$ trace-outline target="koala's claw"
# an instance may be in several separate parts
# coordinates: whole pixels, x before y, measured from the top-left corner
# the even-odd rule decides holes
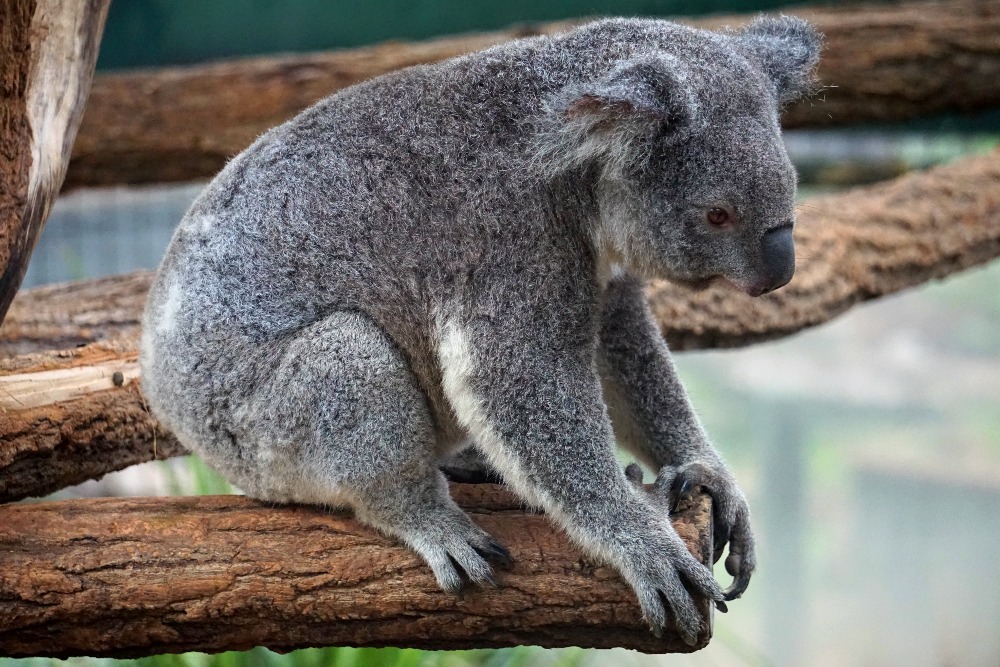
[[[623,571],[636,593],[645,619],[658,637],[672,618],[672,627],[688,645],[695,645],[705,629],[704,620],[695,602],[699,596],[715,601],[722,601],[724,593],[709,569],[692,556],[683,542],[676,533],[671,530],[654,536],[647,544],[653,548],[645,554],[638,554],[631,568],[627,567]]]
[[[447,557],[452,569],[446,586],[442,584],[442,588],[447,592],[463,597],[467,588],[470,583],[480,588],[485,587],[499,588],[493,576],[492,570],[485,560],[480,563],[471,562],[467,560],[461,562],[449,553]],[[479,549],[474,549],[477,554],[481,553]]]
[[[502,545],[490,537],[487,543],[486,547],[474,547],[479,554],[488,560],[494,562],[503,567],[509,567],[513,565],[514,561],[509,551]]]
[[[444,591],[455,594],[461,594],[468,584],[497,587],[490,561],[502,566],[510,565],[514,561],[507,550],[488,534],[475,527],[470,520],[466,526],[461,526],[453,532],[435,534],[411,542],[416,550],[420,553],[431,568],[439,585]]]
[[[496,586],[490,565],[474,550],[470,546],[469,552],[457,557],[449,552],[444,553],[444,558],[430,564],[440,587],[446,592],[460,595],[469,582],[481,587],[486,586]]]
[[[669,486],[668,497],[671,501],[669,505],[671,513],[675,513],[678,509],[680,501],[690,499],[699,486],[690,476],[686,475],[676,474]],[[662,478],[658,477],[658,480]]]
[[[675,497],[669,508],[671,512],[676,512],[679,497],[690,497],[696,487],[687,479],[674,477],[669,485],[673,489]],[[641,490],[645,491],[643,484],[643,471],[637,463],[630,463],[625,470],[625,474],[628,480]],[[721,613],[728,613],[728,608],[722,594],[717,595],[713,600],[716,607]],[[654,497],[662,503],[668,500],[662,493],[654,493]],[[658,479],[661,490],[667,477],[662,476]],[[727,541],[728,539],[729,531],[727,526],[725,533]],[[683,482],[678,486],[675,482]],[[717,584],[712,590],[717,590]],[[655,635],[659,630],[654,630]]]
[[[721,599],[722,592],[712,578],[710,585],[706,585],[705,578],[685,564],[681,564],[676,570],[661,573],[661,583],[652,585],[639,584],[634,586],[645,618],[657,636],[662,636],[662,630],[668,625],[668,621],[672,616],[674,629],[688,645],[694,645],[704,630],[704,621],[694,601],[694,597],[685,588],[683,582],[688,581],[695,592],[711,599]],[[697,568],[704,568],[695,561]],[[705,572],[710,580],[711,575]]]
[[[705,463],[697,462],[679,467],[663,467],[654,483],[652,497],[655,505],[672,512],[676,511],[680,502],[689,498],[700,488],[713,497],[713,533],[714,547],[713,562],[718,561],[726,544],[730,543],[730,555],[726,562],[726,569],[734,578],[734,584],[724,592],[713,578],[709,569],[690,556],[692,566],[678,567],[677,572],[697,592],[713,601],[717,610],[723,613],[729,612],[726,602],[740,597],[747,588],[754,566],[753,537],[749,530],[748,513],[745,501],[728,472],[723,468],[716,470]],[[654,629],[654,633],[661,631],[666,608],[670,608],[676,619],[676,624],[685,641],[693,644],[697,639],[701,621],[686,590],[681,593],[659,590],[660,604],[653,604],[651,599],[639,596],[645,617]],[[631,463],[625,469],[626,478],[642,491],[643,473],[639,464]],[[684,553],[689,556],[685,546]]]
[[[705,462],[695,461],[679,467],[667,466],[661,469],[653,486],[653,497],[655,502],[672,513],[677,511],[680,501],[690,498],[700,487],[713,498],[713,562],[717,562],[722,556],[725,546],[729,544],[730,554],[725,563],[727,572],[734,577],[734,582],[722,595],[714,599],[717,609],[723,613],[729,611],[725,602],[740,598],[747,588],[756,563],[754,549],[754,538],[749,526],[749,511],[744,498],[729,473],[721,463],[713,465]],[[641,468],[633,462],[625,470],[626,477],[635,485],[642,488],[643,474]]]
[[[654,492],[673,512],[681,500],[688,499],[699,487],[708,493],[713,499],[713,563],[720,559],[727,544],[730,553],[725,563],[727,572],[734,577],[734,583],[724,592],[724,600],[729,601],[739,598],[746,590],[756,564],[753,535],[749,523],[749,510],[745,499],[729,472],[721,462],[694,461],[681,466],[666,466],[660,472],[654,485]],[[721,612],[726,610],[717,605]]]

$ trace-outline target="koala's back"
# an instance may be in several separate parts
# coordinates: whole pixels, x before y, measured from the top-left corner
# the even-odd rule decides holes
[[[218,421],[266,379],[288,336],[334,312],[359,311],[372,318],[404,352],[437,414],[446,414],[435,357],[435,316],[456,308],[485,308],[503,296],[505,281],[546,281],[552,266],[586,263],[589,249],[583,231],[553,223],[548,187],[532,166],[534,125],[547,97],[569,83],[594,77],[637,50],[656,48],[692,52],[705,48],[690,29],[657,21],[615,21],[594,24],[561,37],[523,40],[436,65],[414,67],[355,86],[325,100],[268,133],[230,163],[204,191],[179,226],[150,295],[144,324],[143,355],[144,387],[155,409],[189,442],[206,434],[184,433],[184,424],[198,424],[209,431],[227,427]]]
[[[383,299],[394,289],[408,289],[405,278],[430,278],[413,274],[419,265],[432,266],[448,259],[442,244],[453,246],[475,239],[475,234],[454,235],[472,224],[486,198],[503,198],[495,173],[516,156],[496,122],[484,118],[485,133],[471,136],[458,113],[483,115],[483,106],[501,104],[495,96],[477,105],[449,98],[448,79],[439,68],[415,68],[361,85],[328,99],[268,133],[238,157],[208,186],[178,227],[158,282],[177,280],[184,298],[216,291],[191,318],[218,318],[257,337],[276,336],[307,324],[329,309],[362,307],[372,289]],[[511,118],[512,112],[497,108],[493,115]]]
[[[527,213],[521,221],[510,205],[528,209],[542,184],[531,165],[533,123],[540,114],[546,97],[570,82],[596,77],[633,52],[656,48],[691,53],[704,49],[705,33],[660,21],[613,20],[592,24],[559,38],[529,38],[435,65],[408,68],[353,87],[324,100],[263,137],[231,162],[205,190],[182,222],[170,247],[159,283],[175,275],[186,297],[218,290],[193,316],[218,317],[257,336],[277,335],[307,324],[329,308],[360,306],[352,295],[365,294],[373,283],[388,284],[412,277],[428,283],[433,275],[411,276],[411,271],[447,273],[472,256],[479,262],[499,245],[520,239],[537,220]],[[493,220],[501,217],[509,224],[499,229]],[[377,289],[379,299],[387,296],[387,289]]]

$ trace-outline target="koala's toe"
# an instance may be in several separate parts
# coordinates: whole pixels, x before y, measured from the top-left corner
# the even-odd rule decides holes
[[[644,474],[640,465],[632,461],[625,469],[625,475],[627,479],[635,485],[641,488],[642,487]]]
[[[668,582],[656,588],[640,588],[636,590],[643,616],[656,637],[661,638],[665,629],[669,628],[678,633],[685,643],[692,646],[696,644],[704,626],[704,621],[694,601],[679,581]]]
[[[678,564],[678,571],[683,578],[699,596],[714,600],[721,600],[724,596],[723,590],[714,577],[711,570],[691,557],[684,560]]]
[[[463,547],[454,547],[449,550],[449,557],[464,575],[466,580],[478,586],[497,586],[491,566],[478,552],[469,545]]]
[[[456,507],[454,513],[440,517],[417,530],[411,528],[407,536],[409,544],[421,555],[433,571],[439,585],[445,592],[460,594],[469,583],[481,586],[496,586],[492,567],[487,559],[500,563],[512,562],[509,552],[488,534],[476,525]]]
[[[686,644],[692,646],[696,644],[703,625],[702,617],[690,595],[685,590],[681,589],[661,593],[674,618],[676,630]]]
[[[430,567],[440,588],[447,593],[454,594],[460,593],[464,584],[464,580],[462,576],[457,562],[448,555],[447,552],[442,551],[430,555],[424,554],[424,559]]]
[[[636,587],[636,592],[643,617],[650,627],[655,636],[662,637],[663,630],[667,624],[667,603],[664,597],[659,591],[654,588]]]
[[[724,600],[730,601],[741,597],[748,587],[750,581],[753,568],[741,554],[731,552],[725,563],[726,570],[734,577],[733,584],[724,592]]]
[[[509,567],[513,565],[513,559],[509,551],[502,545],[490,537],[487,541],[486,546],[474,546],[475,550],[488,561],[492,562],[503,567]]]

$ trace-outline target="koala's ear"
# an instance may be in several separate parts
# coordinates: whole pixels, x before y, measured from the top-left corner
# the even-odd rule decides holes
[[[689,83],[687,69],[675,58],[667,54],[645,54],[619,65],[603,79],[569,92],[563,112],[564,121],[584,126],[588,132],[599,132],[628,130],[635,134],[657,134],[680,135],[690,130],[697,115],[697,102]]]
[[[555,143],[561,156],[557,164],[564,167],[596,160],[614,168],[640,157],[653,138],[675,141],[689,135],[697,123],[698,105],[687,69],[679,60],[667,54],[646,54],[624,62],[598,81],[570,85],[549,101],[548,112],[556,127]]]
[[[736,36],[750,56],[760,64],[767,75],[775,85],[779,100],[783,104],[797,99],[813,91],[816,83],[814,74],[822,46],[822,36],[806,21],[794,17],[782,16],[777,18],[765,17],[758,18]]]

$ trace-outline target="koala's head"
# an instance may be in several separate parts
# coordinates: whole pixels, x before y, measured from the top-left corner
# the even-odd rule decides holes
[[[781,140],[778,116],[781,106],[811,91],[821,38],[805,21],[785,17],[759,19],[741,32],[725,34],[679,29],[672,50],[641,53],[626,60],[598,80],[566,88],[552,107],[560,116],[565,162],[593,165],[600,212],[598,235],[633,271],[699,286],[723,277],[755,297],[789,283],[795,267],[792,237],[796,175]]]

